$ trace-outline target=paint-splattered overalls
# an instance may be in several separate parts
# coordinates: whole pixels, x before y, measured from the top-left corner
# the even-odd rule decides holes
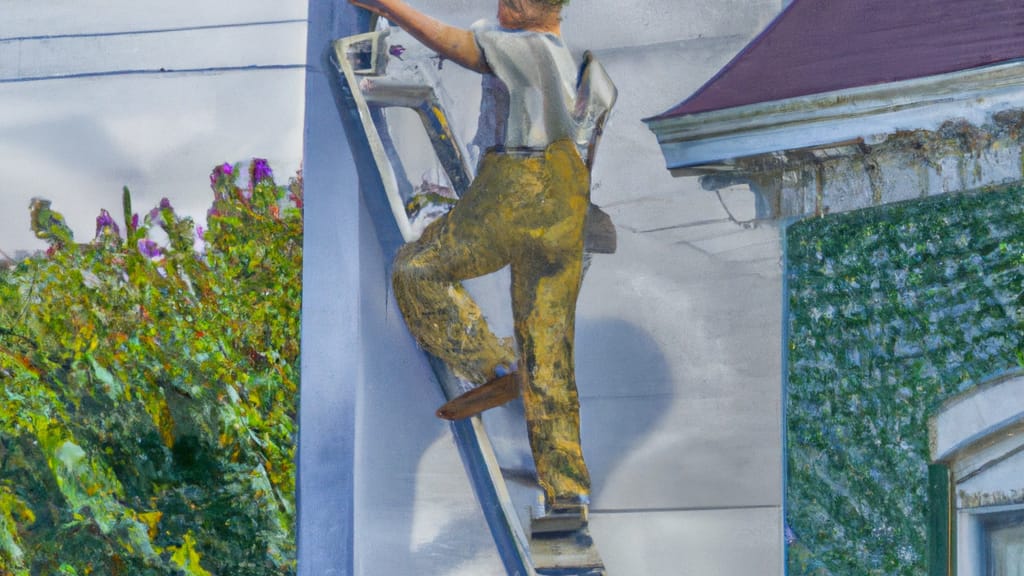
[[[482,157],[474,183],[450,212],[427,227],[421,238],[401,248],[394,263],[393,280],[396,298],[411,332],[423,348],[445,361],[457,375],[477,385],[493,379],[498,367],[508,367],[517,361],[530,441],[539,479],[549,506],[576,501],[589,494],[590,480],[580,447],[579,401],[575,382],[573,348],[576,301],[581,279],[584,221],[589,203],[589,174],[575,144],[571,113],[575,95],[576,67],[567,49],[558,36],[526,31],[510,31],[479,23],[472,28],[493,75],[486,76],[478,144],[488,144],[487,134],[494,134],[493,147]],[[460,281],[498,270],[510,264],[516,349],[510,341],[496,337]]]

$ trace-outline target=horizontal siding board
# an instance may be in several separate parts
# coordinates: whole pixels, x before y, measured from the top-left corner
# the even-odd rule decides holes
[[[0,81],[28,80],[87,74],[116,73],[122,71],[199,70],[223,68],[282,66],[303,66],[305,62],[305,41],[306,27],[304,21],[278,24],[237,26],[160,32],[88,36],[71,36],[0,41]]]
[[[307,19],[307,2],[302,0],[148,0],[143,2],[123,0],[4,0],[0,5],[0,39],[16,37],[103,33],[230,24],[252,22]]]

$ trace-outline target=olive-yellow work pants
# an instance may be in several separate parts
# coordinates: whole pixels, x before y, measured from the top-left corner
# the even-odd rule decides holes
[[[483,159],[473,184],[449,213],[427,227],[420,239],[403,246],[396,256],[393,273],[394,295],[412,334],[424,349],[446,362],[455,374],[477,385],[494,378],[497,366],[509,367],[517,357],[529,437],[539,480],[550,505],[589,493],[590,480],[580,447],[579,402],[575,380],[573,349],[576,300],[580,288],[584,221],[589,203],[589,175],[573,143],[563,139],[532,155],[490,152]],[[460,282],[493,272],[510,264],[514,329],[519,355],[508,341],[495,337],[479,309]]]

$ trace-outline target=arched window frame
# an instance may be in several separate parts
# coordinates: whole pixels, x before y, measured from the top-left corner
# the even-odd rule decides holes
[[[929,420],[930,448],[932,463],[929,473],[929,576],[981,576],[988,573],[985,567],[992,561],[993,537],[1024,522],[1024,374],[1017,372],[984,382],[945,403]]]

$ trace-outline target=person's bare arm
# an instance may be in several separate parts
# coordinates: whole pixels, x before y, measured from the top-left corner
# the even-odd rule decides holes
[[[490,72],[482,53],[471,31],[448,25],[412,8],[402,0],[347,0],[353,5],[367,9],[388,19],[407,31],[425,45],[445,58],[471,70],[482,73]]]

